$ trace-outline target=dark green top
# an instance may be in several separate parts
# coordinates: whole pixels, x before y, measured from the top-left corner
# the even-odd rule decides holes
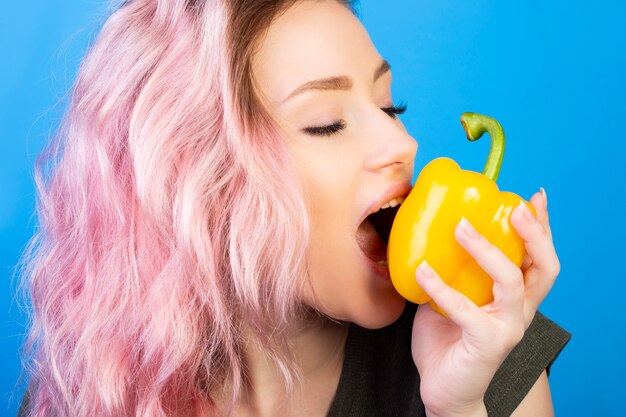
[[[343,417],[426,416],[419,392],[419,375],[412,359],[410,348],[412,325],[417,306],[408,302],[402,316],[394,323],[384,328],[376,330],[365,329],[355,324],[350,324],[343,367],[337,391],[327,417]],[[538,311],[520,343],[511,352],[496,373],[485,395],[485,404],[490,417],[510,416],[545,368],[549,375],[550,367],[572,335]],[[25,417],[24,408],[29,396],[25,395],[17,417]]]
[[[405,310],[399,320],[383,329],[369,330],[351,323],[346,344],[345,359],[337,392],[331,406],[328,417],[343,417],[426,416],[419,392],[420,379],[411,355],[411,337],[413,320],[417,306],[408,302]],[[520,343],[513,349],[496,373],[485,395],[485,403],[489,417],[510,416],[546,368],[548,375],[551,366],[572,335],[538,311]]]

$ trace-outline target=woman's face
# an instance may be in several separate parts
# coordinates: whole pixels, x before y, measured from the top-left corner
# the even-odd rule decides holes
[[[327,315],[342,320],[348,320],[370,328],[382,327],[396,320],[404,308],[404,301],[394,289],[388,277],[387,266],[375,263],[386,258],[386,248],[367,221],[363,223],[367,214],[377,209],[394,197],[406,195],[409,190],[417,144],[394,113],[386,109],[394,105],[391,94],[391,72],[382,65],[384,61],[375,48],[360,21],[347,9],[336,1],[303,1],[290,8],[273,22],[252,61],[253,74],[270,111],[288,133],[287,145],[310,201],[311,239],[308,250],[310,284],[306,285],[301,297],[302,301]],[[313,89],[302,90],[297,87],[314,80],[337,76],[346,77],[343,81],[327,82]],[[334,125],[326,130],[340,127],[336,133],[324,135],[312,128]]]

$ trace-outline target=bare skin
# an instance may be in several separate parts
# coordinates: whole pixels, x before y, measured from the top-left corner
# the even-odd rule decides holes
[[[382,110],[394,104],[391,93],[391,71],[383,71],[374,82],[374,77],[384,60],[372,43],[367,32],[358,19],[342,5],[332,1],[300,1],[272,23],[252,62],[253,74],[270,112],[287,133],[286,143],[309,199],[312,237],[309,243],[309,282],[300,297],[304,303],[336,319],[354,322],[369,328],[379,328],[396,321],[406,303],[389,282],[381,279],[369,268],[355,237],[361,215],[392,185],[411,181],[417,146],[417,141],[408,134],[401,119]],[[322,78],[343,75],[350,77],[351,89],[321,91],[312,89],[292,97],[293,92],[304,83]],[[313,135],[303,129],[330,125],[341,120],[346,127],[332,136]]]
[[[312,234],[308,252],[309,274],[300,297],[302,303],[324,314],[293,322],[292,340],[304,373],[304,383],[294,396],[285,398],[281,374],[269,364],[267,356],[251,342],[245,347],[244,358],[251,379],[246,394],[237,405],[235,416],[325,416],[335,394],[341,370],[348,321],[374,330],[393,323],[403,311],[405,302],[388,281],[381,279],[367,263],[355,238],[356,229],[364,212],[393,186],[410,181],[418,144],[407,132],[399,117],[384,110],[395,104],[391,96],[391,72],[380,65],[384,62],[359,20],[336,1],[300,1],[278,17],[262,40],[252,63],[253,75],[270,112],[288,134],[285,140],[309,200]],[[493,277],[498,293],[493,304],[482,308],[473,307],[435,276],[429,279],[419,272],[416,278],[453,320],[444,319],[425,306],[419,308],[414,322],[413,357],[422,378],[421,394],[431,416],[485,416],[483,395],[499,364],[522,336],[537,308],[551,287],[559,268],[551,237],[544,197],[538,193],[530,200],[539,214],[535,221],[524,221],[518,208],[510,221],[526,243],[529,256],[521,270],[503,258],[503,254],[483,238],[471,239],[458,228],[457,239]],[[543,374],[529,396],[516,411],[516,415],[551,416],[551,403],[547,380]],[[348,77],[331,90],[310,90],[294,96],[299,86],[313,80],[338,76]],[[343,129],[326,136],[311,133],[310,127],[328,126],[343,121]],[[459,386],[459,390],[445,390],[446,385],[453,382]],[[524,275],[529,285],[527,289],[519,282]],[[492,349],[490,355],[483,354],[487,345]],[[497,333],[499,341],[491,343]]]
[[[303,320],[294,325],[292,339],[298,362],[304,377],[302,385],[298,386],[291,397],[286,397],[280,372],[273,365],[262,349],[251,339],[244,349],[244,359],[248,370],[249,384],[235,410],[235,416],[277,416],[322,416],[326,415],[337,388],[343,362],[343,352],[347,335],[347,324],[341,324],[313,312],[307,320]],[[226,394],[221,393],[221,404],[226,404]],[[229,392],[230,384],[224,386],[225,392]]]

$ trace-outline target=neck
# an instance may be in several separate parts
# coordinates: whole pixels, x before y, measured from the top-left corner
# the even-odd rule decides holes
[[[236,407],[235,415],[273,416],[288,415],[325,415],[336,391],[343,364],[345,343],[347,338],[348,324],[334,321],[310,309],[305,315],[296,319],[290,324],[289,341],[292,347],[297,365],[301,371],[303,385],[296,387],[292,396],[286,397],[286,388],[280,370],[276,368],[272,360],[253,337],[248,337],[243,349],[243,359],[246,372],[246,384],[240,400]],[[228,390],[229,383],[224,386]],[[247,335],[252,334],[246,330]]]

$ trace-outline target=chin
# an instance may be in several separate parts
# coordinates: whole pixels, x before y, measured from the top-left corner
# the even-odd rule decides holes
[[[406,300],[396,292],[394,288],[390,286],[389,290],[377,296],[368,306],[366,302],[360,306],[354,306],[350,321],[355,323],[362,327],[369,329],[377,329],[385,327],[395,322],[402,314],[406,304]]]
[[[351,322],[368,329],[377,329],[385,327],[393,323],[401,317],[406,305],[406,301],[395,289],[390,278],[385,276],[380,270],[372,266],[372,261],[368,261],[357,245],[351,242],[346,246],[347,250],[338,249],[324,253],[317,258],[325,261],[312,262],[313,268],[309,269],[310,277],[300,298],[302,302],[326,316],[339,321]]]

